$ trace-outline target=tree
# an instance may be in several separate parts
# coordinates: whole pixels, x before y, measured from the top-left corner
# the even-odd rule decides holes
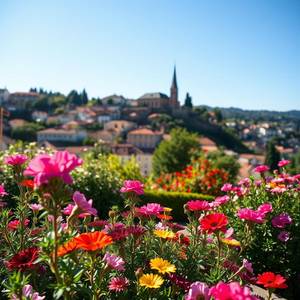
[[[76,105],[81,105],[82,103],[82,99],[81,97],[76,90],[72,90],[68,95],[67,98],[69,103]]]
[[[84,88],[81,94],[82,105],[83,103],[84,105],[88,103],[88,97],[87,93],[85,89]]]
[[[215,118],[217,122],[217,123],[221,123],[223,120],[223,116],[221,110],[218,108],[214,108],[213,113],[214,111]]]
[[[297,152],[297,153],[292,156],[291,160],[291,164],[287,166],[288,171],[292,174],[299,174],[300,172],[300,151]]]
[[[280,160],[280,154],[276,148],[275,144],[273,140],[272,140],[268,142],[266,146],[266,155],[265,164],[269,166],[272,171],[276,169],[278,169],[278,167],[277,165]]]
[[[193,106],[192,102],[192,98],[189,94],[188,92],[186,95],[184,106],[190,108],[194,107]]]
[[[156,149],[153,155],[153,172],[156,177],[163,173],[169,173],[178,171],[182,170],[185,166],[189,164],[191,160],[191,152],[196,148],[200,147],[198,140],[198,135],[193,133],[189,133],[186,129],[180,128],[176,128],[170,131],[171,136],[169,140],[162,141]]]

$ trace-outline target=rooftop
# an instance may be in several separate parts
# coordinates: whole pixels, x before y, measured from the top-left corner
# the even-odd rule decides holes
[[[157,98],[162,99],[169,99],[169,97],[165,94],[157,92],[153,93],[147,93],[140,97],[139,99],[159,99]]]

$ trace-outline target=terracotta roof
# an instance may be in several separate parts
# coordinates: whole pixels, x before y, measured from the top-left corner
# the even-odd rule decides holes
[[[202,147],[203,146],[216,146],[216,143],[212,140],[206,137],[201,137],[199,140],[199,141]]]
[[[13,119],[9,121],[9,125],[12,127],[19,127],[23,126],[29,122],[23,119]]]
[[[48,134],[46,133],[53,134],[76,134],[79,132],[75,130],[70,129],[72,130],[59,129],[49,128],[50,129],[46,129],[38,131],[38,133],[44,133]]]
[[[38,97],[39,95],[38,93],[30,92],[14,92],[16,93],[12,93],[9,95],[16,96],[33,96]]]
[[[147,100],[148,99],[158,99],[156,98],[163,99],[169,99],[169,97],[165,94],[157,92],[153,93],[147,93],[141,96],[139,99]]]
[[[162,135],[162,133],[158,131],[154,131],[150,129],[146,128],[139,128],[134,130],[133,130],[128,133],[128,134],[133,135]]]

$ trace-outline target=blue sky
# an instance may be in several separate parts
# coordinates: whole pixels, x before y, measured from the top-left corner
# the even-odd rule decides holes
[[[121,94],[130,98],[136,98],[147,92],[159,91],[169,93],[174,62],[176,61],[180,100],[183,100],[187,91],[192,95],[194,104],[202,104],[227,107],[232,106],[253,109],[287,110],[300,108],[300,0],[223,0],[217,1],[183,0],[91,0],[87,1],[67,0],[31,1],[0,0],[0,88],[5,86],[11,91],[23,91],[35,86],[67,93],[72,89],[86,89],[89,95],[103,97],[113,93]]]

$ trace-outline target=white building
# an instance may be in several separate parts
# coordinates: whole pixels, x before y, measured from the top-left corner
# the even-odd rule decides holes
[[[0,89],[0,105],[3,105],[3,103],[7,102],[9,98],[9,94],[10,95],[8,90],[5,87],[4,89]]]
[[[51,129],[47,129],[39,131],[38,130],[37,137],[37,141],[40,142],[46,142],[44,141],[53,142],[72,142],[70,143],[82,142],[87,136],[87,135],[86,131],[82,130],[75,130],[55,129],[49,128]]]

